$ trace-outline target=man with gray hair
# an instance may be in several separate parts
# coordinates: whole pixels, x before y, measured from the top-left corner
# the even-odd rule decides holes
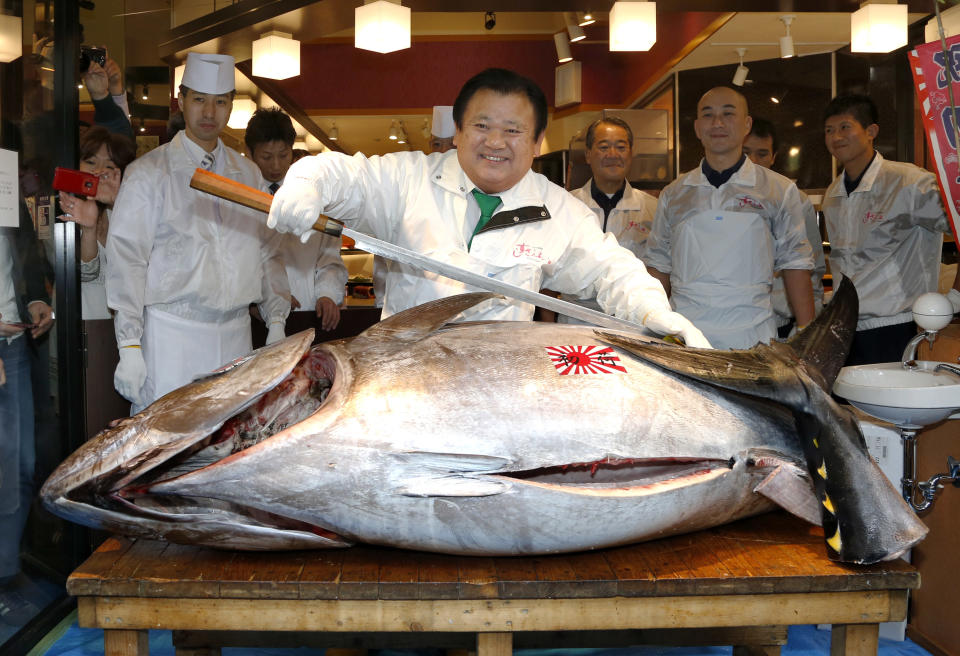
[[[288,280],[276,248],[280,238],[266,229],[258,212],[190,188],[189,181],[198,166],[256,188],[265,184],[256,165],[223,144],[219,137],[230,115],[234,90],[234,59],[230,56],[189,53],[178,100],[186,126],[173,140],[133,162],[127,169],[113,209],[107,245],[106,289],[108,306],[115,311],[115,330],[121,357],[113,379],[118,392],[133,402],[134,414],[170,391],[251,351],[249,303],[259,303],[261,315],[269,327],[267,343],[281,339],[290,308]]]

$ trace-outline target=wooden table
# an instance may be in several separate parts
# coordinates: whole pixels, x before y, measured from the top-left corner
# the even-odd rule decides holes
[[[821,531],[783,513],[773,513],[705,531],[631,546],[578,554],[541,557],[459,557],[363,546],[342,550],[278,553],[225,552],[145,540],[110,538],[68,579],[67,590],[78,599],[80,626],[105,629],[105,654],[147,654],[147,629],[173,629],[180,653],[216,653],[218,646],[263,632],[289,641],[295,631],[297,640],[318,639],[329,645],[370,646],[424,644],[443,647],[470,645],[481,656],[509,654],[514,646],[640,644],[734,644],[740,653],[774,654],[785,641],[788,624],[833,624],[831,654],[876,655],[879,622],[901,620],[906,616],[908,590],[919,587],[919,574],[903,561],[860,567],[840,565],[827,560]]]

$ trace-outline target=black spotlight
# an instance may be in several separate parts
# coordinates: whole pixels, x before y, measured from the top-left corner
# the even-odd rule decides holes
[[[496,17],[494,11],[487,11],[485,15],[485,20],[484,25],[487,30],[491,30],[495,27],[496,23]]]

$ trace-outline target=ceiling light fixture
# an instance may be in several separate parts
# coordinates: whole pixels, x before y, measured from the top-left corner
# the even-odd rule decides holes
[[[656,41],[656,3],[643,0],[620,0],[614,3],[609,15],[610,24],[609,51],[649,51]]]
[[[578,24],[579,26],[584,27],[592,24],[596,22],[591,12],[577,12]]]
[[[747,50],[746,48],[737,48],[736,51],[739,56],[740,63],[735,72],[732,82],[733,85],[738,86],[743,86],[747,78],[748,72],[748,68],[743,63],[743,58]]]
[[[554,38],[558,61],[560,63],[572,61],[572,56],[569,45],[567,34],[563,32],[554,33]]]
[[[583,40],[586,36],[582,28],[577,24],[575,15],[569,12],[564,12],[564,18],[567,31],[569,36],[569,40],[571,43]]]
[[[496,23],[496,17],[495,12],[491,11],[487,11],[485,15],[484,26],[486,30],[491,30],[495,27]]]
[[[300,42],[292,38],[292,34],[278,31],[272,31],[263,34],[252,45],[252,75],[259,77],[281,80],[300,75]]]
[[[399,134],[396,126],[396,122],[395,120],[391,122],[391,126],[388,134],[388,138],[393,141],[398,140]]]
[[[403,125],[403,121],[400,121],[399,124],[397,141],[399,144],[403,144],[407,143],[408,139],[407,134]]]
[[[233,99],[231,113],[228,121],[227,126],[234,129],[245,129],[250,119],[257,108],[256,104],[249,96],[243,95],[238,95]]]
[[[292,148],[294,150],[300,150],[309,151],[305,140],[301,138],[295,141]]]
[[[907,44],[907,33],[908,9],[906,5],[898,5],[895,0],[870,0],[861,4],[861,8],[851,14],[851,52],[867,52],[884,53],[893,51]]]
[[[365,0],[366,4],[355,9],[355,47],[382,53],[388,53],[410,47],[411,15],[410,8],[385,0]]]
[[[144,83],[141,98],[143,100],[148,100],[149,94],[148,85]]]
[[[328,133],[329,139],[333,141],[337,141],[339,137],[339,131],[334,121],[331,126],[331,128]]]
[[[790,26],[792,22],[796,17],[795,15],[785,15],[778,18],[784,23],[786,30],[786,35],[779,38],[780,56],[782,58],[792,58],[795,54],[793,38],[790,33]]]
[[[18,16],[4,15],[0,15],[0,62],[8,63],[22,56],[22,19]]]

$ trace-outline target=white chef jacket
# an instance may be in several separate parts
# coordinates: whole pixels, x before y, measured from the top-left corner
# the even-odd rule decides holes
[[[108,266],[106,285],[108,306],[116,312],[115,319],[118,347],[141,343],[144,310],[147,306],[187,319],[212,323],[237,316],[252,302],[258,302],[265,321],[284,320],[289,312],[289,289],[279,250],[280,236],[266,228],[262,213],[190,188],[189,180],[200,163],[201,149],[181,131],[171,141],[136,160],[127,168],[113,209],[106,248]],[[254,187],[260,187],[262,178],[255,165],[218,141],[214,172]]]
[[[301,303],[300,311],[314,311],[319,298],[328,297],[339,305],[343,303],[348,273],[340,254],[341,239],[313,231],[306,243],[301,243],[299,237],[293,234],[283,235],[281,251],[289,281],[291,294]]]
[[[633,187],[626,181],[623,196],[607,217],[606,231],[614,234],[619,244],[632,252],[638,257],[642,257],[645,247],[646,240],[650,232],[657,206],[657,198]],[[591,193],[592,177],[583,187],[570,191],[573,195],[587,205],[596,214],[598,227],[604,228],[604,211],[593,198]]]
[[[503,201],[486,227],[474,236],[469,253],[467,245],[481,212],[471,192],[475,186],[460,167],[455,149],[444,153],[403,152],[371,157],[326,153],[301,159],[289,169],[286,179],[297,178],[313,183],[324,202],[323,213],[354,224],[354,228],[406,248],[536,291],[545,287],[562,292],[579,293],[595,288],[600,305],[609,313],[639,322],[653,309],[669,311],[669,304],[660,284],[646,272],[640,261],[597,228],[592,212],[584,204],[540,174],[529,171],[515,186],[499,195]],[[475,290],[462,283],[411,266],[391,262],[386,282],[383,317],[429,301]],[[459,315],[462,320],[531,320],[534,306],[509,299],[494,299]]]
[[[808,240],[812,249],[814,260],[814,268],[811,273],[811,280],[814,297],[815,314],[819,314],[823,304],[823,280],[826,270],[825,258],[816,210],[805,193],[801,191],[800,195],[803,208],[804,222]],[[778,328],[789,324],[794,318],[793,312],[788,301],[782,275],[776,271],[771,292],[773,307]]]
[[[700,166],[684,174],[665,188],[659,197],[654,222],[643,259],[648,266],[670,275],[671,298],[674,308],[700,329],[715,348],[748,348],[776,337],[776,329],[770,295],[774,272],[789,269],[814,269],[812,251],[805,231],[800,193],[792,181],[747,159],[729,180],[717,188],[710,183]]]
[[[942,244],[942,233],[950,230],[934,174],[911,164],[886,160],[877,152],[856,189],[848,197],[841,173],[826,190],[822,206],[830,244],[830,264],[835,286],[839,284],[840,274],[852,278],[859,296],[859,316],[857,330],[864,330],[912,321],[912,304],[920,294],[937,290]]]

